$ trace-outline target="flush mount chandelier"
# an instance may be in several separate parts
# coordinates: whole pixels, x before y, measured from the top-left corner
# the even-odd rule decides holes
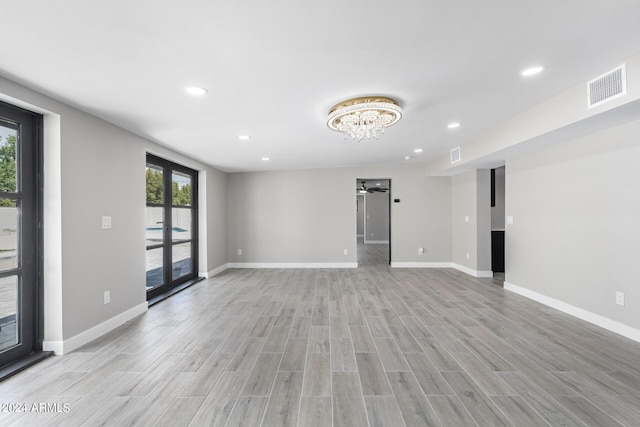
[[[361,97],[342,102],[334,106],[329,112],[327,124],[331,129],[343,133],[345,138],[348,136],[357,141],[361,141],[364,137],[377,139],[380,133],[384,133],[386,127],[390,126],[399,121],[402,116],[402,110],[396,101],[390,98],[382,97]]]

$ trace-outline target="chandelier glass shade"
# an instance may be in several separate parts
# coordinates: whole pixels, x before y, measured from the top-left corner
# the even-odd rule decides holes
[[[390,126],[398,122],[402,116],[402,110],[396,101],[390,98],[382,97],[362,97],[345,101],[336,105],[330,110],[327,123],[328,127],[335,131],[342,132],[345,138],[349,136],[356,141],[360,141],[365,138],[372,138],[377,139],[380,133],[384,133],[386,127]]]

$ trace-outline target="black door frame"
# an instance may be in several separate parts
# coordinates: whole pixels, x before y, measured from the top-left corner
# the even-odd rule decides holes
[[[157,156],[147,153],[146,158],[146,163],[163,168],[163,204],[147,203],[147,207],[160,207],[164,209],[163,240],[161,244],[153,245],[147,245],[147,250],[163,247],[163,284],[147,291],[147,300],[153,299],[162,294],[169,293],[173,289],[189,281],[196,279],[198,275],[198,244],[199,240],[198,221],[198,171]],[[178,207],[184,208],[184,206],[174,206],[172,202],[172,174],[175,171],[191,176],[191,240],[182,240],[177,243],[172,241],[172,207]],[[192,269],[191,273],[179,277],[174,280],[172,276],[172,259],[173,245],[191,241],[191,263]]]
[[[44,337],[44,301],[43,268],[44,262],[43,241],[43,115],[0,101],[0,125],[18,129],[18,140],[16,144],[16,156],[18,176],[16,192],[0,192],[0,198],[20,200],[19,231],[18,249],[16,253],[18,263],[17,268],[0,273],[3,278],[12,275],[19,275],[18,307],[16,322],[18,329],[18,345],[0,353],[0,368],[6,367],[41,351]]]

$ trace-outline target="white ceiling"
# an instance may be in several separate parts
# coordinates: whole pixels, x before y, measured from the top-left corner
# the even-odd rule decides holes
[[[509,0],[395,0],[365,0],[310,2],[291,0],[217,2],[209,0],[115,0],[1,1],[2,21],[0,44],[0,74],[110,121],[137,134],[226,171],[294,169],[392,163],[425,161],[428,157],[469,142],[513,116],[565,90],[600,75],[640,52],[640,0],[539,0],[526,2]],[[397,98],[404,110],[404,118],[377,141],[351,142],[326,127],[328,109],[342,100],[362,95],[379,95]],[[527,79],[520,77],[520,70],[539,63],[547,67],[543,74]],[[199,99],[188,95],[183,90],[188,84],[208,88],[208,95]],[[455,120],[463,125],[452,131],[446,125]],[[238,141],[239,134],[250,134],[251,141]],[[412,153],[417,147],[425,150],[420,154]]]

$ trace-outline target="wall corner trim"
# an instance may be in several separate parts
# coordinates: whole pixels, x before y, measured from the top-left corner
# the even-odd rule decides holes
[[[504,289],[515,293],[575,317],[623,336],[637,342],[640,342],[640,330],[631,327],[603,316],[583,309],[553,298],[513,284],[505,281],[504,284]]]
[[[227,268],[244,268],[248,269],[252,268],[257,269],[288,268],[357,268],[357,262],[351,263],[229,263]]]
[[[480,271],[474,270],[468,267],[455,263],[452,264],[453,268],[477,278],[492,278],[493,276],[493,272],[491,271]]]
[[[225,271],[230,268],[228,263],[220,266],[207,272],[200,272],[198,276],[203,277],[206,279],[211,278]]]
[[[63,355],[72,351],[96,339],[118,327],[141,314],[145,313],[148,309],[148,305],[146,301],[99,324],[64,341],[43,341],[43,350],[48,351],[53,351],[57,355]]]

